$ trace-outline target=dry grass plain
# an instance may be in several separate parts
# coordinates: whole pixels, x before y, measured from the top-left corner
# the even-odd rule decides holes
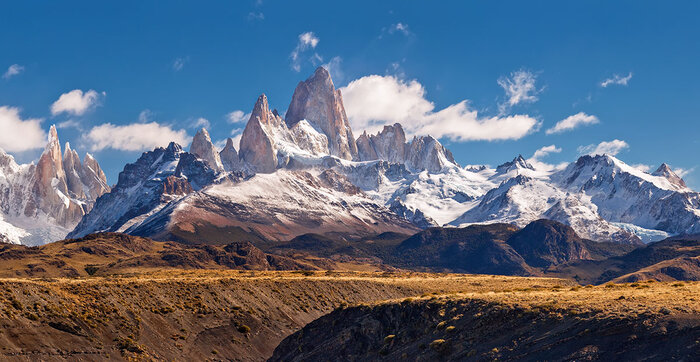
[[[283,341],[273,355],[272,361],[320,361],[330,354],[340,354],[347,361],[380,360],[441,360],[460,361],[469,360],[644,360],[655,361],[678,360],[696,360],[700,353],[700,282],[654,282],[614,284],[595,286],[552,286],[543,288],[523,287],[521,281],[512,280],[514,289],[462,292],[439,295],[425,295],[418,298],[399,299],[340,309],[311,323]]]
[[[263,360],[269,357],[280,341],[310,322],[340,307],[400,298],[460,293],[497,294],[510,293],[517,289],[544,290],[573,288],[574,282],[551,278],[529,278],[498,276],[420,273],[308,271],[298,272],[215,270],[163,270],[154,269],[104,277],[54,278],[0,278],[0,355],[3,359],[26,360],[60,360],[64,359],[99,360],[108,359],[221,360]]]

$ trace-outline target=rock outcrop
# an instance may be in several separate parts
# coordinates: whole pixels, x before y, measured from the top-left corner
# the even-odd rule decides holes
[[[534,170],[534,168],[531,164],[526,161],[522,155],[519,155],[510,162],[506,162],[500,165],[496,168],[496,172],[501,174],[510,172],[510,171],[526,169],[529,170]]]
[[[406,166],[413,170],[426,170],[434,173],[439,172],[446,167],[457,165],[451,152],[444,147],[439,141],[431,136],[414,137],[406,154]]]
[[[1,239],[12,243],[43,244],[55,237],[62,237],[79,222],[84,215],[91,210],[96,199],[110,189],[106,182],[106,178],[99,165],[90,155],[86,156],[85,162],[81,162],[77,152],[67,143],[63,155],[55,125],[49,131],[48,143],[36,165],[17,165],[12,157],[4,153],[0,152],[0,203],[0,221],[7,218],[10,226],[0,227]]]
[[[675,186],[679,189],[686,189],[687,187],[683,179],[674,172],[671,169],[666,163],[662,163],[657,170],[652,173],[652,175],[666,178],[671,184]]]
[[[217,171],[223,171],[224,169],[219,153],[212,142],[209,134],[205,128],[201,128],[196,134],[193,139],[190,149],[190,153],[205,161],[211,168]]]
[[[358,150],[358,156],[360,161],[369,161],[378,159],[378,156],[373,146],[370,138],[366,131],[360,135],[356,141],[356,146]]]
[[[340,91],[336,90],[329,73],[325,68],[319,67],[311,77],[297,85],[285,117],[286,123],[290,128],[302,120],[307,120],[315,129],[320,129],[327,138],[330,154],[348,160],[358,160],[358,152],[352,132],[344,107]]]
[[[361,161],[365,161],[379,159],[397,163],[403,163],[406,159],[406,139],[404,131],[400,123],[395,123],[397,124],[384,126],[383,130],[376,134],[369,136],[364,132],[357,141],[358,152]]]
[[[239,156],[237,151],[233,144],[233,140],[231,138],[227,138],[226,145],[219,154],[223,166],[225,171],[229,172],[237,170],[240,168]]]
[[[253,167],[254,171],[261,173],[272,173],[277,167],[277,158],[275,146],[275,140],[270,131],[277,129],[286,129],[284,122],[279,116],[270,111],[267,96],[263,93],[257,100],[241,138],[239,156],[241,160]]]

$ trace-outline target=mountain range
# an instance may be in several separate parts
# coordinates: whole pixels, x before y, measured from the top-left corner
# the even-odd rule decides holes
[[[666,238],[671,235],[700,233],[700,193],[691,190],[665,163],[651,174],[633,167],[610,155],[585,155],[561,169],[538,168],[521,156],[497,166],[459,166],[451,152],[432,136],[418,135],[408,138],[401,124],[388,125],[375,135],[364,132],[355,138],[345,111],[341,93],[336,89],[328,71],[320,66],[309,79],[298,83],[284,119],[264,94],[257,99],[237,147],[229,137],[223,150],[216,149],[206,129],[198,130],[187,152],[176,142],[144,153],[136,162],[125,165],[114,188],[110,188],[96,160],[88,154],[82,162],[68,144],[63,155],[53,126],[46,149],[37,164],[17,165],[9,154],[0,153],[0,206],[2,210],[0,230],[3,240],[16,243],[39,244],[67,237],[81,237],[94,232],[109,231],[189,243],[218,243],[234,241],[271,242],[288,241],[303,234],[314,233],[352,241],[383,233],[415,234],[423,229],[439,226],[462,227],[475,224],[505,223],[522,228],[537,219],[551,219],[572,227],[580,237],[589,240],[637,245]]]

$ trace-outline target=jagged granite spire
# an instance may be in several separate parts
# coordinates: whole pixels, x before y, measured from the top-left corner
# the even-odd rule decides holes
[[[81,178],[82,166],[78,153],[70,148],[70,143],[66,141],[63,157],[63,167],[66,177],[66,182],[69,193],[70,196],[74,198],[85,198],[85,192]]]
[[[47,145],[35,168],[31,194],[24,206],[24,215],[31,217],[45,215],[54,220],[57,225],[67,228],[75,226],[85,213],[89,211],[94,203],[95,199],[105,192],[109,191],[104,175],[94,159],[90,161],[92,167],[98,169],[104,182],[94,183],[85,175],[84,168],[76,151],[70,148],[70,144],[66,144],[65,156],[62,156],[60,143],[55,125],[50,127]]]
[[[205,128],[201,128],[194,137],[190,148],[190,152],[207,163],[211,168],[217,171],[223,171],[224,169],[220,156],[216,148],[212,142],[209,134]]]
[[[234,146],[232,138],[227,138],[225,146],[220,153],[220,158],[224,168],[227,171],[232,171],[238,169],[240,165],[238,152]]]
[[[285,117],[285,121],[290,128],[300,121],[305,119],[315,128],[319,129],[328,137],[329,149],[331,155],[350,160],[358,160],[358,152],[354,137],[345,111],[340,90],[336,90],[329,73],[325,68],[319,67],[311,77],[297,85]]]
[[[265,173],[271,173],[276,169],[277,163],[276,153],[274,147],[274,140],[267,134],[263,128],[265,126],[275,126],[279,123],[285,122],[270,111],[268,101],[266,95],[262,94],[257,100],[241,138],[240,145],[239,158],[254,168],[256,172]]]

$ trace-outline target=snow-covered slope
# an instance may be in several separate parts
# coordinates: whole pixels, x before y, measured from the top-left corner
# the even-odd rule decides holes
[[[61,154],[61,149],[56,128],[52,126],[49,133],[48,143],[37,164],[18,165],[13,157],[0,150],[0,241],[33,245],[37,245],[63,238],[79,221],[83,215],[90,211],[97,197],[109,191],[105,176],[96,160],[88,153],[82,162],[76,152],[66,143],[65,154]]]
[[[239,231],[263,239],[280,240],[306,232],[337,232],[351,236],[391,230],[407,231],[417,225],[422,228],[439,225],[463,226],[470,224],[502,222],[523,226],[537,219],[548,218],[570,225],[580,235],[589,239],[622,243],[639,243],[670,234],[700,233],[700,194],[693,191],[665,164],[651,174],[638,170],[611,156],[584,156],[564,169],[545,168],[520,156],[493,168],[486,166],[459,167],[451,153],[438,140],[427,135],[415,135],[408,143],[401,124],[388,125],[375,135],[364,133],[355,141],[345,112],[340,92],[335,89],[327,71],[319,68],[311,77],[297,86],[285,119],[270,107],[264,94],[258,98],[240,141],[240,152],[236,152],[231,140],[218,155],[205,129],[199,132],[189,154],[175,145],[145,153],[135,164],[126,165],[114,190],[99,199],[93,211],[85,217],[71,235],[80,236],[93,231],[114,230],[164,238],[178,234],[222,235]]]
[[[225,182],[213,185],[179,199],[130,228],[126,232],[138,235],[146,235],[159,239],[183,238],[182,234],[215,235],[211,237],[217,238],[237,229],[270,241],[285,241],[306,233],[331,234],[349,238],[354,238],[386,232],[412,233],[420,230],[381,205],[375,202],[341,175],[331,170],[292,171],[282,169],[270,174],[258,174],[248,180],[236,182]]]
[[[452,225],[460,226],[479,223],[510,223],[522,227],[535,220],[543,218],[555,220],[571,226],[583,237],[594,240],[609,240],[621,243],[639,243],[639,239],[632,234],[613,225],[602,219],[596,212],[596,207],[583,195],[569,193],[546,181],[522,175],[518,175],[505,181],[496,188],[491,190],[481,198],[477,205],[453,221]]]
[[[655,176],[644,172],[630,166],[610,155],[599,155],[597,156],[583,156],[562,171],[552,176],[552,181],[563,189],[573,192],[580,192],[590,197],[591,202],[598,207],[598,213],[605,219],[610,221],[631,224],[644,228],[662,230],[673,234],[682,233],[700,233],[700,193],[695,192],[678,183],[679,177],[674,174]]]

